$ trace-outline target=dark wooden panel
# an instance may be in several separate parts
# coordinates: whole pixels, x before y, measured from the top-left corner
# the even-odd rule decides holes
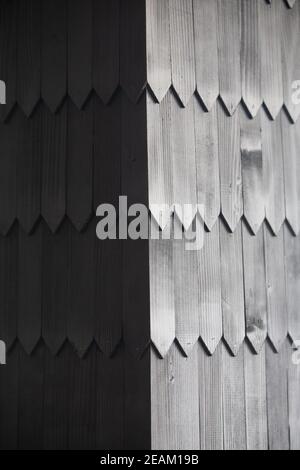
[[[1,415],[0,424],[0,450],[16,450],[18,446],[18,380],[19,356],[19,345],[14,345],[13,349],[8,353],[6,366],[1,366],[0,371],[0,417]]]
[[[42,96],[52,112],[55,112],[61,104],[67,90],[67,0],[53,0],[50,2],[47,0],[42,0]]]
[[[27,116],[31,114],[39,99],[41,94],[41,4],[40,0],[29,0],[25,2],[23,1],[18,1],[18,15],[17,19],[18,37],[18,44],[17,49],[18,53],[17,64],[17,100],[22,109]]]
[[[0,123],[1,154],[0,152],[0,233],[6,235],[8,231],[11,227],[16,217],[16,162],[18,149],[17,126],[16,127],[17,120],[14,119],[9,121],[9,123]]]
[[[116,90],[119,84],[120,51],[119,53],[120,43],[120,0],[101,0],[103,1],[94,0],[93,15],[94,20],[93,29],[93,86],[102,101],[107,104]]]
[[[81,108],[86,101],[92,87],[92,55],[93,51],[92,47],[93,27],[93,0],[68,0],[68,55],[68,89],[69,95],[77,106]]]

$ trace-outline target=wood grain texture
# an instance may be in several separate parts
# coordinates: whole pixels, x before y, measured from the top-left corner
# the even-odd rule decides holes
[[[1,416],[0,425],[0,450],[15,450],[18,445],[18,378],[19,356],[19,346],[15,344],[12,350],[7,354],[7,364],[5,367],[1,366],[0,373],[0,412]]]
[[[218,450],[223,450],[224,444],[223,429],[224,425],[223,420],[222,380],[222,379],[222,344],[220,343],[212,357],[208,355],[199,344],[199,366],[198,370],[199,374],[199,381],[200,433],[200,449],[209,451]]]
[[[196,73],[197,91],[207,111],[211,110],[219,94],[219,76],[218,53],[218,44],[217,29],[218,25],[217,4],[217,0],[193,0],[194,29],[195,41],[195,53]]]
[[[68,111],[67,150],[68,154],[67,163],[67,214],[75,227],[79,231],[83,229],[91,218],[92,213],[93,191],[93,158],[94,150],[93,143],[94,121],[94,111],[93,102],[89,101],[83,110],[77,110],[75,106],[70,102],[68,104]]]
[[[103,102],[107,104],[110,100],[119,85],[120,39],[120,29],[119,25],[120,17],[120,0],[101,0],[103,1],[94,0],[93,7],[93,87]]]
[[[146,37],[145,33],[146,27],[146,3],[139,0],[122,0],[120,10],[120,83],[130,99],[135,102],[138,100],[142,92],[146,86],[147,78],[146,49]]]
[[[7,237],[0,237],[0,320],[0,330],[1,340],[5,342],[7,349],[11,348],[16,338],[17,332],[17,290],[18,268],[18,231],[15,226]]]
[[[18,139],[17,134],[18,130],[17,121],[18,120],[14,119],[8,123],[1,123],[0,126],[1,151],[0,156],[0,232],[2,235],[6,235],[13,224],[16,216],[16,199],[17,195],[16,180],[16,164],[18,152]]]
[[[171,85],[171,66],[170,31],[169,0],[146,0],[146,18],[147,40],[147,74],[148,84],[152,91],[158,102],[162,101]]]
[[[294,104],[292,99],[293,91],[292,84],[300,78],[300,61],[298,52],[300,47],[300,22],[299,18],[300,12],[300,4],[298,0],[293,10],[285,10],[282,20],[282,50],[283,66],[282,65],[283,72],[283,87],[284,105],[290,116],[293,121],[296,122],[300,114],[300,105]]]
[[[49,2],[46,0],[42,0],[42,56],[41,60],[42,66],[42,97],[52,112],[56,112],[65,97],[67,90],[67,0],[56,0]]]
[[[267,336],[267,304],[266,281],[265,263],[264,240],[263,227],[255,237],[251,235],[245,223],[242,224],[243,244],[244,282],[245,296],[246,326],[247,337],[256,353],[260,353]]]
[[[170,18],[171,55],[172,71],[172,83],[177,95],[184,107],[186,106],[195,90],[196,86],[195,67],[195,53],[193,27],[193,0],[169,0]]]
[[[27,354],[31,354],[35,348],[41,337],[42,317],[41,307],[42,307],[41,291],[42,265],[42,226],[40,224],[32,235],[28,235],[20,228],[19,232],[18,259],[18,323],[17,325],[18,337],[23,347]]]
[[[299,399],[300,393],[300,370],[299,366],[293,364],[291,358],[292,350],[290,347],[288,350],[288,359],[290,360],[289,364],[288,381],[288,397],[289,419],[290,441],[290,449],[293,451],[300,449],[300,403]]]
[[[212,107],[211,111],[207,113],[202,110],[196,98],[194,98],[195,141],[197,180],[197,200],[198,204],[203,205],[204,221],[210,231],[216,222],[220,213],[221,208],[220,193],[220,177],[218,151],[218,132],[217,111],[216,104]]]
[[[223,326],[224,338],[232,353],[236,356],[245,337],[245,323],[244,300],[243,271],[242,246],[242,240],[241,223],[233,234],[229,233],[223,222],[220,220],[220,235],[221,257],[222,295]]]
[[[277,236],[273,236],[267,226],[264,227],[265,247],[266,277],[267,281],[268,323],[268,335],[271,342],[276,351],[280,350],[286,338],[288,330],[288,320],[286,298],[286,288],[284,262],[284,249],[283,228]]]
[[[284,226],[285,261],[286,294],[288,321],[288,332],[293,341],[299,340],[300,336],[300,314],[299,316],[300,289],[300,238],[293,235],[287,226]]]
[[[16,20],[17,16],[17,0],[13,0],[9,1],[1,1],[0,6],[0,73],[1,79],[8,85],[6,88],[6,105],[0,105],[0,119],[3,120],[10,114],[16,102],[17,90],[17,34],[16,30],[17,24]]]
[[[281,115],[282,140],[283,150],[284,178],[285,210],[286,218],[295,235],[298,235],[300,231],[300,161],[299,157],[300,135],[300,123],[298,122],[293,126],[284,112]]]
[[[284,181],[283,152],[281,128],[280,119],[276,119],[273,123],[264,112],[261,113],[262,123],[262,140],[263,162],[265,196],[266,210],[266,218],[274,234],[278,234],[285,219]]]
[[[176,271],[173,265],[173,240],[150,240],[149,245],[150,292],[150,304],[151,326],[151,341],[163,359],[167,354],[175,338],[175,289],[174,278],[176,275]],[[189,324],[185,326],[188,328]]]
[[[219,65],[220,96],[229,114],[233,115],[241,99],[242,94],[241,81],[241,60],[240,47],[241,33],[240,10],[240,0],[228,0],[225,2],[222,0],[218,0],[218,43]]]
[[[289,427],[288,404],[288,362],[290,358],[287,352],[288,347],[287,342],[285,342],[279,354],[275,354],[269,343],[266,343],[266,360],[267,394],[268,428],[269,450],[289,450],[290,446],[289,439]]]
[[[215,350],[219,343],[223,333],[222,308],[221,281],[220,252],[219,225],[217,222],[211,232],[205,234],[204,246],[201,250],[197,252],[198,260],[198,284],[199,306],[199,330],[202,341],[210,354],[215,354]]]
[[[68,16],[68,50],[67,54],[68,62],[68,93],[76,105],[81,109],[91,91],[92,83],[93,50],[92,46],[93,40],[93,0],[87,0],[83,2],[82,0],[68,0],[67,8]]]
[[[260,29],[261,36],[262,70],[262,94],[265,105],[272,118],[275,119],[283,105],[282,50],[281,40],[282,34],[282,10],[284,7],[282,0],[273,0],[272,5],[268,6],[265,2],[261,2]]]
[[[61,224],[66,212],[66,174],[67,140],[67,107],[65,103],[58,114],[53,115],[48,109],[44,108],[43,117],[43,132],[42,149],[43,153],[42,176],[41,211],[43,217],[52,231],[55,232]]]
[[[262,142],[260,116],[252,120],[247,117],[242,109],[240,110],[241,128],[241,150],[242,172],[243,191],[244,215],[253,233],[257,234],[265,218],[265,201],[263,165]]]
[[[68,303],[69,273],[70,245],[70,232],[72,228],[67,220],[54,236],[48,227],[44,223],[42,228],[43,234],[42,247],[43,253],[42,276],[42,336],[47,346],[53,355],[58,353],[67,338],[67,317]]]
[[[243,213],[242,186],[241,154],[240,137],[240,122],[238,112],[231,117],[227,116],[221,106],[218,106],[219,154],[220,181],[221,193],[221,206],[222,214],[226,221],[231,231],[235,231],[238,224]]]
[[[255,355],[247,344],[248,343],[244,343],[244,361],[245,383],[246,420],[247,448],[248,450],[257,451],[268,450],[268,437],[267,414],[267,404],[266,375],[265,346],[260,352],[260,354]]]
[[[236,357],[232,357],[223,343],[222,346],[222,388],[223,408],[224,442],[224,450],[230,451],[235,450],[246,450],[246,415],[245,392],[244,369],[244,352],[242,347]]]
[[[261,74],[261,32],[259,27],[259,23],[261,3],[260,0],[253,0],[249,2],[248,0],[241,0],[241,64],[242,86],[242,95],[243,101],[252,118],[256,116],[262,104],[262,96],[261,85],[262,81]]]

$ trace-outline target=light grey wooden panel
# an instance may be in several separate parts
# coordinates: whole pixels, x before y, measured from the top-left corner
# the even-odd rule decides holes
[[[267,388],[267,401],[268,423],[268,428],[269,450],[289,450],[289,429],[288,406],[288,370],[290,358],[287,355],[287,346],[286,341],[279,354],[276,354],[270,345],[266,342],[266,366]]]
[[[265,217],[265,197],[263,181],[263,167],[262,144],[260,114],[254,119],[249,120],[242,108],[240,111],[241,127],[241,151],[242,169],[243,189],[244,215],[250,227],[254,234],[258,232]]]
[[[245,337],[245,323],[244,300],[243,271],[242,246],[241,223],[233,234],[229,232],[221,220],[220,225],[221,266],[222,288],[223,333],[224,331],[224,338],[232,353],[236,356]]]
[[[174,289],[173,258],[173,249],[171,240],[150,240],[149,245],[150,282],[150,303],[151,325],[151,339],[161,356],[165,357],[172,344],[175,339],[175,312]]]
[[[245,223],[243,223],[243,251],[244,273],[245,304],[246,316],[246,331],[247,337],[256,352],[260,353],[267,336],[267,294],[264,252],[264,238],[263,227],[256,236],[252,236]]]
[[[205,234],[204,247],[198,253],[198,271],[199,311],[199,331],[202,340],[210,354],[214,354],[223,334],[222,308],[221,291],[221,278],[220,255],[219,224],[216,223],[211,232]]]
[[[268,438],[267,415],[266,376],[265,349],[264,345],[259,355],[254,355],[247,343],[244,343],[244,356],[245,380],[246,421],[247,445],[247,450],[268,450]]]
[[[279,232],[277,236],[273,236],[266,224],[264,227],[265,251],[267,290],[268,322],[268,336],[277,352],[280,350],[286,338],[288,330],[288,324],[286,298],[286,288],[284,262],[284,250],[283,229]]]
[[[173,190],[174,198],[173,202],[181,205],[188,204],[192,204],[196,207],[197,201],[196,176],[195,136],[194,125],[194,107],[192,102],[185,108],[180,107],[173,94],[171,100],[171,146],[173,165]],[[182,221],[187,230],[193,220]],[[177,215],[180,216],[179,212]]]
[[[164,360],[160,360],[153,352],[151,358],[151,376],[152,402],[151,406],[152,410],[152,448],[156,450],[195,450],[199,449],[199,401],[198,378],[198,352],[196,347],[189,358],[184,358],[181,353],[174,344],[167,356]]]
[[[220,95],[228,112],[232,115],[235,111],[237,106],[241,99],[241,63],[240,59],[241,41],[240,6],[240,0],[218,0],[218,37],[219,67]]]
[[[193,0],[194,14],[195,53],[197,90],[206,109],[210,112],[219,94],[219,80],[218,57],[217,24],[218,26],[217,7],[217,0]]]
[[[264,102],[269,112],[274,120],[283,104],[283,90],[282,67],[282,47],[281,43],[282,25],[282,10],[284,7],[282,0],[273,0],[272,5],[267,5],[264,1],[260,2],[261,7],[260,24],[260,30],[262,45],[261,51],[262,53],[262,93]]]
[[[242,347],[239,352],[239,353],[236,357],[232,357],[229,353],[224,344],[222,344],[222,366],[223,403],[224,437],[224,446],[225,450],[246,450],[246,420],[245,397],[244,366],[244,352]]]
[[[290,446],[291,450],[300,450],[300,388],[300,366],[293,364],[293,360],[292,355],[293,351],[289,347],[288,351],[289,369],[288,390],[289,402],[288,400],[289,408],[289,417],[290,439]],[[296,357],[299,358],[299,352]]]
[[[284,173],[285,207],[286,218],[295,235],[298,235],[300,230],[300,121],[293,125],[290,122],[284,111],[281,116],[283,153]]]
[[[155,96],[159,102],[163,99],[171,85],[171,63],[170,40],[169,0],[146,0],[146,17],[147,39],[147,73],[148,83]]]
[[[177,94],[183,105],[186,106],[195,90],[196,86],[195,69],[194,31],[193,28],[193,4],[192,0],[169,0],[170,16],[171,53],[172,73],[172,83]]]
[[[259,22],[259,16],[261,0],[241,0],[241,59],[242,81],[242,94],[243,100],[248,110],[252,117],[256,116],[259,109],[262,104],[261,81],[261,44]]]
[[[218,146],[218,128],[216,103],[212,108],[210,112],[204,112],[198,102],[194,97],[195,129],[196,155],[197,181],[197,190],[198,204],[204,205],[204,222],[210,231],[216,222],[220,213],[220,182],[219,169]]]
[[[223,450],[223,414],[222,391],[222,344],[219,345],[213,356],[209,356],[199,344],[199,392],[200,414],[200,450]]]
[[[283,154],[282,147],[282,140],[280,119],[276,119],[275,121],[271,121],[263,111],[261,114],[262,122],[262,140],[263,162],[265,197],[266,207],[266,217],[271,227],[274,234],[278,234],[285,218],[284,182]]]
[[[300,46],[300,3],[298,0],[294,10],[285,10],[283,17],[282,53],[283,55],[283,92],[285,106],[290,116],[295,123],[300,114],[300,104],[294,104],[292,98],[293,91],[292,86],[293,82],[300,79],[300,56],[299,52]]]
[[[231,231],[234,231],[243,213],[242,188],[241,155],[240,146],[240,128],[239,113],[235,113],[231,118],[227,116],[221,106],[218,106],[219,154],[220,179],[221,195],[221,211]]]
[[[286,285],[286,294],[288,318],[288,332],[293,341],[297,341],[300,340],[300,237],[294,237],[289,229],[285,224],[284,229],[285,255]]]
[[[149,205],[153,215],[163,230],[167,220],[162,219],[159,209],[155,210],[155,205],[160,205],[167,204],[170,209],[174,202],[173,193],[173,165],[171,149],[171,95],[168,93],[161,104],[156,104],[148,93],[147,98],[148,148],[148,175],[149,197]]]
[[[197,251],[186,251],[185,247],[186,243],[185,240],[175,240],[173,243],[174,267],[175,306],[176,328],[176,338],[185,354],[189,356],[200,336],[199,329],[199,305],[198,284],[197,261]]]

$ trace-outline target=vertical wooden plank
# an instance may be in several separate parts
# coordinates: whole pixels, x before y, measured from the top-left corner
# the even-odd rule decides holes
[[[262,142],[260,116],[258,115],[255,119],[251,120],[247,117],[241,108],[240,114],[241,124],[241,149],[242,171],[243,189],[244,215],[253,233],[257,234],[265,218],[265,199],[263,177],[263,167]]]
[[[93,0],[87,0],[83,2],[80,0],[68,0],[68,4],[67,8],[68,14],[68,86],[69,95],[78,107],[82,108],[92,88],[92,58],[93,12]]]
[[[171,85],[171,62],[170,39],[170,28],[169,5],[169,0],[146,0],[146,18],[147,40],[147,73],[148,83],[152,91],[158,102],[162,101],[168,90]]]
[[[207,355],[203,348],[199,345],[199,396],[200,418],[200,449],[206,451],[223,450],[224,439],[223,434],[223,413],[222,390],[222,344],[220,343],[212,356]]]
[[[165,357],[175,339],[175,292],[174,277],[176,273],[173,263],[173,241],[169,240],[150,240],[149,245],[150,287],[150,304],[151,326],[151,340],[162,358]]]
[[[242,347],[236,357],[232,357],[223,343],[222,345],[222,362],[223,370],[222,380],[223,390],[223,409],[224,431],[224,449],[229,451],[234,450],[246,450],[246,415],[245,392],[244,369],[244,352]]]
[[[146,49],[146,37],[145,33],[146,27],[146,3],[139,0],[122,0],[120,4],[120,53],[120,83],[130,99],[135,102],[138,100],[142,92],[146,86],[147,78]]]
[[[70,250],[69,239],[71,229],[67,220],[55,235],[52,234],[47,226],[43,225],[43,244],[42,287],[42,310],[43,314],[42,329],[42,336],[47,346],[53,355],[58,353],[66,339],[67,335],[67,311],[68,303],[69,259]]]
[[[264,233],[262,228],[255,237],[251,235],[245,223],[242,224],[243,244],[244,282],[245,295],[246,327],[247,337],[256,353],[259,353],[267,337],[267,304],[266,281],[265,263],[264,240]]]
[[[293,341],[297,342],[300,338],[300,317],[299,313],[300,297],[300,237],[294,237],[289,228],[285,224],[284,229],[285,259],[285,267],[286,289],[287,312],[288,316],[288,332]]]
[[[194,45],[193,22],[193,4],[192,0],[169,0],[170,21],[171,55],[172,83],[177,95],[184,107],[186,106],[195,90],[196,86],[195,67],[195,54]]]
[[[296,122],[300,114],[300,105],[294,104],[292,97],[293,91],[292,86],[293,82],[299,80],[300,74],[300,61],[298,52],[300,47],[300,23],[299,19],[300,11],[300,3],[298,0],[293,10],[286,10],[282,16],[282,49],[283,67],[282,65],[283,73],[283,88],[284,104],[292,120]]]
[[[266,208],[266,217],[268,222],[271,227],[274,234],[278,234],[285,218],[284,189],[284,174],[282,148],[282,140],[280,119],[276,119],[274,123],[270,120],[265,113],[261,113],[262,123],[262,141],[263,159],[264,181]]]
[[[22,109],[27,116],[31,114],[41,96],[41,4],[39,0],[30,0],[25,2],[18,2],[18,9],[17,26],[18,30],[17,63],[17,100]]]
[[[91,100],[82,111],[78,110],[70,101],[68,104],[68,135],[67,139],[68,143],[67,150],[68,154],[67,169],[67,213],[74,226],[80,231],[85,227],[91,217],[92,211],[93,187],[93,132],[94,128],[93,107],[93,102]]]
[[[289,359],[287,352],[287,343],[286,341],[279,353],[280,354],[276,354],[269,343],[266,343],[266,363],[267,385],[267,402],[269,450],[289,450],[290,446],[289,441],[289,428],[288,405],[288,375]]]
[[[176,240],[173,242],[174,276],[175,300],[176,338],[186,356],[190,355],[200,335],[199,328],[199,303],[197,265],[197,251],[186,251],[186,242],[183,238],[183,240]]]
[[[218,22],[217,11],[217,4],[216,0],[193,0],[194,29],[195,41],[195,51],[196,73],[197,91],[207,111],[212,109],[219,94],[219,77],[218,54],[217,27]]]
[[[218,0],[218,40],[219,64],[220,96],[229,114],[233,115],[241,99],[242,92],[241,87],[241,66],[240,47],[241,33],[240,10],[240,0]]]
[[[243,213],[242,188],[241,156],[240,135],[240,129],[239,114],[235,113],[231,118],[227,116],[221,106],[218,106],[219,154],[220,179],[221,193],[221,207],[222,213],[231,231],[235,230],[240,219]]]
[[[18,337],[23,347],[27,354],[31,354],[40,339],[41,335],[42,314],[41,309],[41,295],[42,253],[42,226],[41,223],[30,237],[20,227],[19,232],[18,277]]]
[[[42,0],[42,91],[42,97],[52,112],[56,112],[66,94],[67,88],[67,5],[66,0],[54,0],[50,2],[47,0]]]
[[[71,246],[70,259],[70,275],[68,323],[67,326],[68,338],[81,358],[85,355],[92,342],[94,333],[95,311],[95,249],[96,237],[95,224],[93,220],[88,226],[83,233],[78,233],[75,229],[71,229],[70,234],[70,242]]]
[[[18,446],[18,379],[19,375],[18,371],[19,361],[19,343],[17,343],[7,355],[7,362],[6,366],[1,366],[0,371],[0,450],[16,450]]]
[[[282,0],[273,0],[271,7],[264,2],[261,2],[260,29],[261,38],[262,68],[262,94],[264,102],[273,120],[276,118],[283,104],[282,52],[281,37],[282,39],[282,13],[281,9],[284,8]]]
[[[37,109],[32,118],[28,119],[23,116],[20,111],[17,111],[17,115],[15,116],[17,129],[18,141],[17,168],[16,167],[17,177],[17,217],[23,229],[28,233],[32,230],[40,215],[41,207],[41,160],[42,150],[41,146],[42,140],[42,106]]]
[[[248,0],[241,0],[241,61],[242,83],[242,95],[243,101],[252,118],[256,116],[262,104],[262,98],[261,85],[262,81],[261,72],[261,32],[259,27],[259,23],[261,3],[260,0],[253,0],[249,2]]]
[[[219,223],[216,223],[211,232],[205,233],[204,247],[197,252],[198,260],[198,284],[199,306],[199,330],[202,341],[210,354],[214,354],[223,334],[222,308],[221,287],[220,245],[219,230]]]
[[[265,350],[264,346],[259,355],[254,354],[247,343],[244,343],[244,356],[245,380],[246,421],[247,445],[248,450],[256,451],[261,450],[268,450],[267,408],[266,375]]]
[[[101,0],[103,1],[94,0],[93,7],[93,17],[94,21],[93,26],[93,86],[98,95],[105,104],[108,103],[119,85],[120,39],[120,0]]]
[[[300,369],[299,365],[293,364],[292,359],[292,349],[288,347],[289,374],[288,372],[288,397],[289,419],[290,441],[290,449],[294,451],[295,450],[300,450],[300,403],[299,399],[300,393]]]
[[[7,117],[12,110],[16,102],[17,62],[17,24],[16,20],[17,10],[17,0],[12,0],[8,1],[2,1],[0,5],[0,73],[1,79],[6,83],[6,104],[0,106],[0,119],[3,120]]]
[[[245,337],[245,323],[244,300],[243,269],[241,223],[233,234],[229,232],[221,220],[220,225],[221,266],[222,286],[222,302],[224,338],[233,355],[237,355],[241,345]]]
[[[30,357],[20,346],[19,359],[19,394],[18,417],[18,427],[19,431],[18,440],[18,450],[42,450],[43,446],[43,407],[44,385],[44,346],[40,344]]]
[[[0,126],[1,151],[0,156],[0,233],[6,235],[15,220],[16,214],[16,196],[17,192],[16,183],[16,162],[18,153],[17,122],[14,115],[14,118],[8,123],[1,123]]]
[[[265,256],[266,268],[267,290],[268,322],[268,335],[271,342],[276,351],[280,350],[286,338],[288,330],[288,320],[286,298],[286,287],[284,263],[284,249],[283,228],[277,236],[273,236],[267,226],[265,226],[264,234],[265,238]]]
[[[44,107],[43,120],[43,154],[42,177],[42,192],[41,199],[42,215],[52,231],[55,232],[60,225],[65,215],[66,209],[66,161],[67,139],[67,107],[65,104],[58,114],[54,115]]]
[[[220,203],[220,177],[218,151],[218,132],[217,113],[216,104],[212,107],[211,111],[207,113],[203,111],[196,99],[194,99],[195,131],[196,162],[197,176],[197,196],[198,204],[203,205],[204,215],[204,222],[210,231],[218,219],[221,210]]]
[[[281,116],[282,139],[283,149],[284,179],[285,205],[285,210],[286,218],[295,235],[298,235],[300,231],[300,162],[299,157],[300,135],[300,121],[293,125],[290,122],[286,114],[282,111]]]
[[[0,237],[0,318],[0,334],[1,340],[5,342],[7,350],[13,345],[16,338],[17,332],[17,296],[18,244],[18,232],[15,226],[7,237]]]

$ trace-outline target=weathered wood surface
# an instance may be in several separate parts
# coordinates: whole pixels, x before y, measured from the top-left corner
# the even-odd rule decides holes
[[[288,374],[288,398],[289,418],[290,440],[290,450],[300,450],[300,402],[299,398],[300,394],[300,369],[299,365],[293,363],[292,353],[294,352],[290,347],[288,350],[288,359],[290,360],[290,364]],[[299,352],[296,357],[299,359]]]
[[[285,268],[286,290],[287,311],[288,319],[288,331],[290,336],[294,342],[300,340],[300,317],[299,313],[300,297],[300,237],[294,237],[289,228],[285,225],[284,230],[285,258]]]

